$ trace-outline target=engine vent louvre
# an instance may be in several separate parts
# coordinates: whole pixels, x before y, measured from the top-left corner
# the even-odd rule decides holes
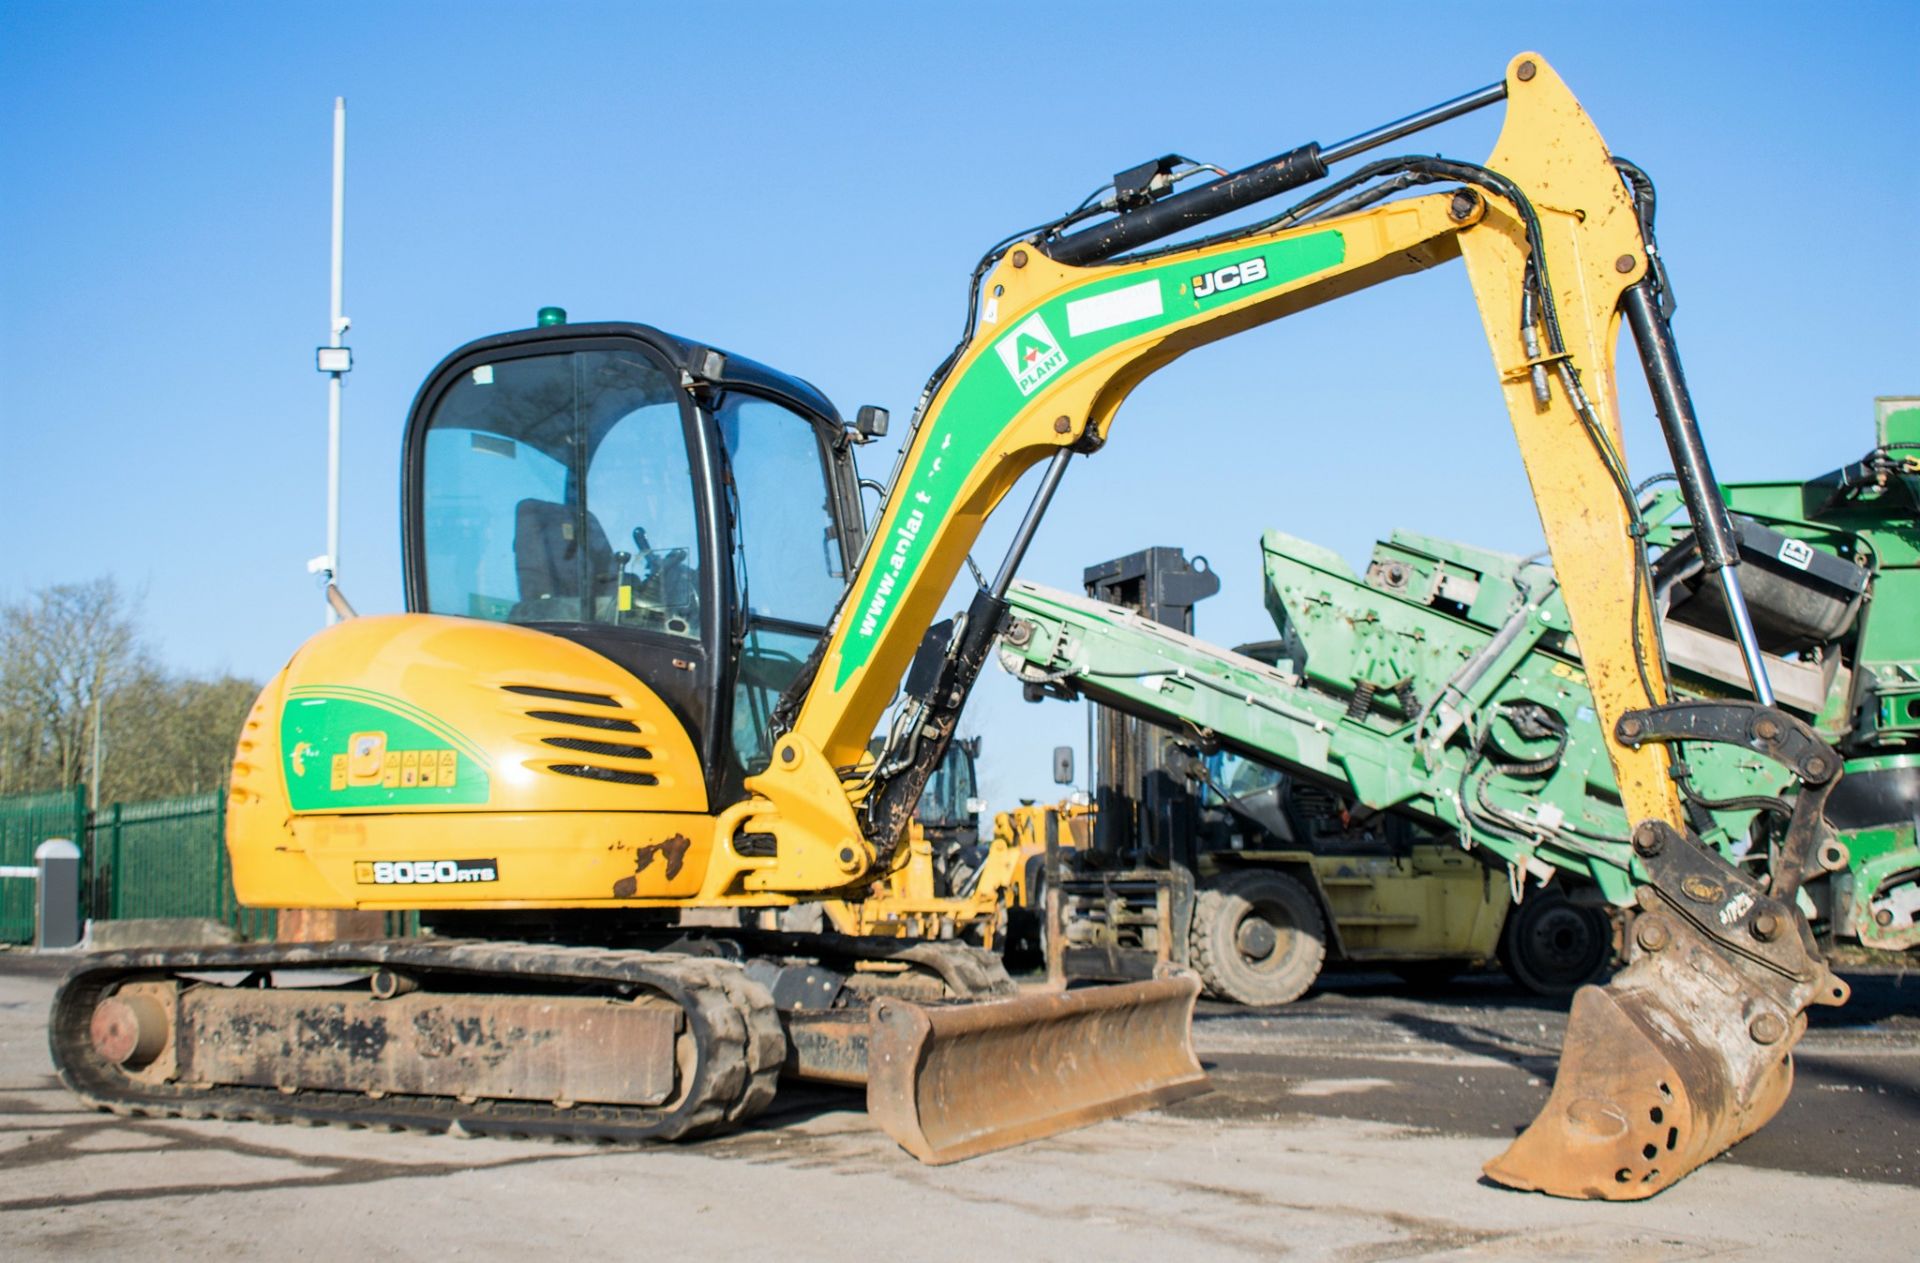
[[[503,691],[520,695],[579,704],[609,707],[617,707],[621,704],[612,696],[529,685],[504,685]]]
[[[627,720],[609,716],[581,715],[565,712],[540,710],[527,712],[529,718],[550,722],[609,731],[635,733],[640,731],[639,725]]]
[[[545,737],[542,742],[551,746],[574,751],[617,758],[650,759],[654,756],[649,749],[641,746],[572,737]]]
[[[578,764],[548,764],[547,770],[564,775],[618,784],[649,786],[658,784],[658,777],[648,773]]]

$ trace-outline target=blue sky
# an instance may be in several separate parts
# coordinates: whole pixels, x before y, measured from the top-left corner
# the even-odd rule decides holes
[[[963,7],[757,4],[61,5],[8,0],[0,10],[0,290],[8,328],[0,343],[0,597],[109,572],[140,594],[145,631],[171,666],[267,676],[319,622],[320,600],[303,563],[324,548],[325,393],[311,350],[325,338],[330,102],[345,94],[350,112],[347,308],[357,362],[348,389],[343,586],[363,611],[398,608],[397,452],[411,392],[443,353],[474,336],[523,326],[548,302],[582,319],[636,319],[716,342],[812,379],[842,406],[880,402],[904,420],[922,381],[958,335],[967,270],[987,243],[1071,206],[1114,171],[1171,150],[1233,168],[1313,139],[1328,143],[1499,78],[1511,53],[1536,48],[1567,78],[1610,143],[1659,181],[1661,241],[1681,304],[1675,327],[1718,470],[1727,479],[1811,475],[1859,455],[1869,443],[1873,395],[1920,392],[1915,262],[1917,5],[1477,5],[1441,13],[1429,5],[971,4]],[[1399,525],[1526,552],[1539,538],[1463,274],[1452,267],[1400,282],[1198,352],[1145,383],[1121,413],[1109,448],[1072,468],[1022,576],[1075,589],[1084,565],[1155,543],[1207,554],[1226,585],[1198,616],[1203,635],[1227,643],[1264,636],[1256,540],[1268,525],[1313,538],[1361,562],[1375,537]],[[997,804],[1050,791],[1046,750],[1085,733],[1077,707],[1028,707],[991,667],[967,725],[985,735],[986,790]],[[1421,137],[1420,148],[1481,159],[1498,127],[1497,109]],[[1623,386],[1636,474],[1667,465],[1635,374]],[[1027,491],[1018,489],[976,554],[990,571]],[[867,448],[866,472],[884,477],[892,451]]]

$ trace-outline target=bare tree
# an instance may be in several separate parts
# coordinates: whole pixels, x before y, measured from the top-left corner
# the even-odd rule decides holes
[[[156,665],[137,633],[138,600],[128,598],[110,577],[82,583],[52,585],[0,606],[0,794],[60,789],[91,780],[99,757],[102,801],[169,796],[225,786],[236,736],[258,686],[230,676],[208,679],[172,676]]]
[[[230,676],[207,679],[168,676],[144,667],[119,686],[107,699],[104,718],[106,753],[101,801],[136,801],[225,788],[242,724],[259,687],[254,682]]]
[[[105,577],[78,584],[59,584],[37,590],[23,600],[0,606],[0,710],[5,713],[4,747],[0,747],[0,789],[9,792],[65,787],[82,781],[91,771],[93,707],[146,663],[133,622],[137,603],[126,599],[113,579]]]

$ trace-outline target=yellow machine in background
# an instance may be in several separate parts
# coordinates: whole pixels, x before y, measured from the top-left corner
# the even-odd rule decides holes
[[[996,871],[1004,871],[1001,927],[1009,950],[1044,959],[1046,953],[1048,851],[1078,850],[1087,846],[1092,837],[1094,809],[1082,796],[1071,796],[1056,803],[1038,804],[1025,802],[994,817],[990,857],[1002,857]]]
[[[261,693],[239,750],[228,825],[234,880],[243,902],[287,907],[418,908],[437,939],[101,957],[74,974],[57,999],[52,1038],[61,1074],[83,1097],[115,1108],[617,1138],[693,1135],[729,1125],[765,1106],[779,1072],[867,1086],[869,1112],[916,1156],[946,1161],[1187,1094],[1205,1083],[1190,1048],[1191,977],[1017,997],[992,960],[960,947],[880,936],[699,932],[676,924],[681,910],[862,902],[894,868],[913,813],[1005,616],[1005,593],[1068,463],[1102,447],[1131,388],[1186,351],[1390,279],[1463,260],[1580,643],[1622,798],[1646,837],[1644,909],[1683,950],[1652,956],[1576,1002],[1567,1055],[1548,1111],[1490,1172],[1502,1182],[1580,1197],[1648,1196],[1767,1120],[1785,1096],[1804,1007],[1845,995],[1812,951],[1798,912],[1694,844],[1669,772],[1669,740],[1747,737],[1818,784],[1820,751],[1764,704],[1726,713],[1716,729],[1670,710],[1619,434],[1613,345],[1629,319],[1703,539],[1724,526],[1665,320],[1651,240],[1651,185],[1615,158],[1545,60],[1526,53],[1489,87],[1333,146],[1308,145],[1209,182],[1176,157],[1142,165],[1065,217],[993,248],[976,269],[963,339],[931,379],[869,537],[851,451],[883,427],[871,411],[850,428],[814,388],[732,353],[633,324],[547,325],[462,346],[428,377],[409,417],[402,463],[406,615],[346,622],[311,639]],[[1327,167],[1451,117],[1504,101],[1507,122],[1484,165],[1415,155],[1363,165],[1279,216],[1166,246],[1154,243],[1328,175]],[[952,621],[938,611],[985,521],[1026,469],[1045,461],[1045,478],[996,574]],[[364,990],[303,982],[302,969],[368,971]],[[1706,549],[1739,623],[1744,616],[1736,572]],[[307,1040],[309,1030],[379,1031],[379,1039]],[[1650,1106],[1667,1149],[1643,1158]]]
[[[986,803],[975,796],[978,737],[952,742],[916,808],[892,869],[858,901],[825,903],[823,912],[836,928],[852,934],[967,941],[1003,954],[1037,955],[1045,886],[1043,873],[1048,841],[1059,847],[1084,846],[1090,830],[1091,807],[1070,801],[1040,806],[1029,803],[993,815],[992,832],[982,841],[977,823]]]
[[[977,822],[986,805],[976,794],[976,759],[980,746],[978,737],[953,740],[923,792],[890,868],[859,901],[830,901],[822,907],[835,928],[852,934],[944,940],[961,938],[992,950],[1001,939],[1015,857],[996,834],[986,846],[980,844]]]
[[[1275,873],[1289,877],[1288,898],[1305,897],[1298,919],[1267,932],[1304,940],[1284,979],[1263,974],[1240,981],[1229,970],[1206,968],[1180,948],[1170,898],[1155,908],[1149,924],[1129,926],[1128,937],[1158,951],[1159,968],[1195,966],[1211,996],[1246,1005],[1284,1004],[1306,991],[1320,975],[1322,963],[1367,964],[1396,973],[1416,984],[1430,984],[1497,958],[1512,905],[1508,884],[1451,841],[1413,836],[1402,845],[1347,848],[1213,837],[1228,821],[1207,820],[1201,823],[1208,836],[1194,873],[1206,894],[1194,909],[1195,919],[1233,926],[1242,923],[1223,902],[1233,896],[1217,879],[1228,873]],[[980,863],[978,880],[961,899],[946,900],[947,919],[924,926],[928,936],[968,936],[1026,961],[1045,961],[1050,975],[1068,975],[1065,961],[1048,950],[1110,956],[1108,977],[1127,977],[1132,965],[1108,950],[1118,939],[1106,932],[1141,901],[1117,889],[1099,919],[1077,922],[1058,909],[1059,928],[1049,928],[1048,841],[1061,853],[1085,849],[1092,841],[1096,812],[1092,804],[1070,798],[1054,804],[1025,804],[997,815]],[[1543,994],[1570,995],[1574,984],[1540,974],[1520,981]],[[885,917],[896,892],[890,887],[861,904],[863,915]],[[1276,775],[1252,763],[1241,763],[1244,772],[1267,779]],[[1604,956],[1578,980],[1591,982]],[[1235,788],[1245,788],[1245,777],[1229,772]]]
[[[1204,839],[1194,874],[1198,889],[1184,946],[1174,937],[1175,957],[1198,969],[1209,994],[1247,1004],[1289,1003],[1314,984],[1325,964],[1372,965],[1417,984],[1435,983],[1496,958],[1512,904],[1508,883],[1451,839],[1435,835],[1402,818],[1351,811],[1354,805],[1320,788],[1291,780],[1259,764],[1224,753],[1212,756],[1210,774],[1235,806],[1262,796],[1299,821],[1299,833],[1278,834],[1263,820],[1246,820],[1209,803],[1200,813]],[[1278,940],[1249,955],[1242,935]],[[1256,909],[1286,907],[1291,915],[1269,919]]]

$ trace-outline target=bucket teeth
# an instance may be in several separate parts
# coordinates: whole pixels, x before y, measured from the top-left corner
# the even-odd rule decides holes
[[[916,1004],[889,998],[875,1003],[867,1059],[869,1116],[895,1141],[923,1162],[941,1165],[1205,1092],[1209,1084],[1191,1046],[1191,1019],[1199,984],[1191,975],[1068,992],[1034,992],[1006,999],[950,1004]]]

